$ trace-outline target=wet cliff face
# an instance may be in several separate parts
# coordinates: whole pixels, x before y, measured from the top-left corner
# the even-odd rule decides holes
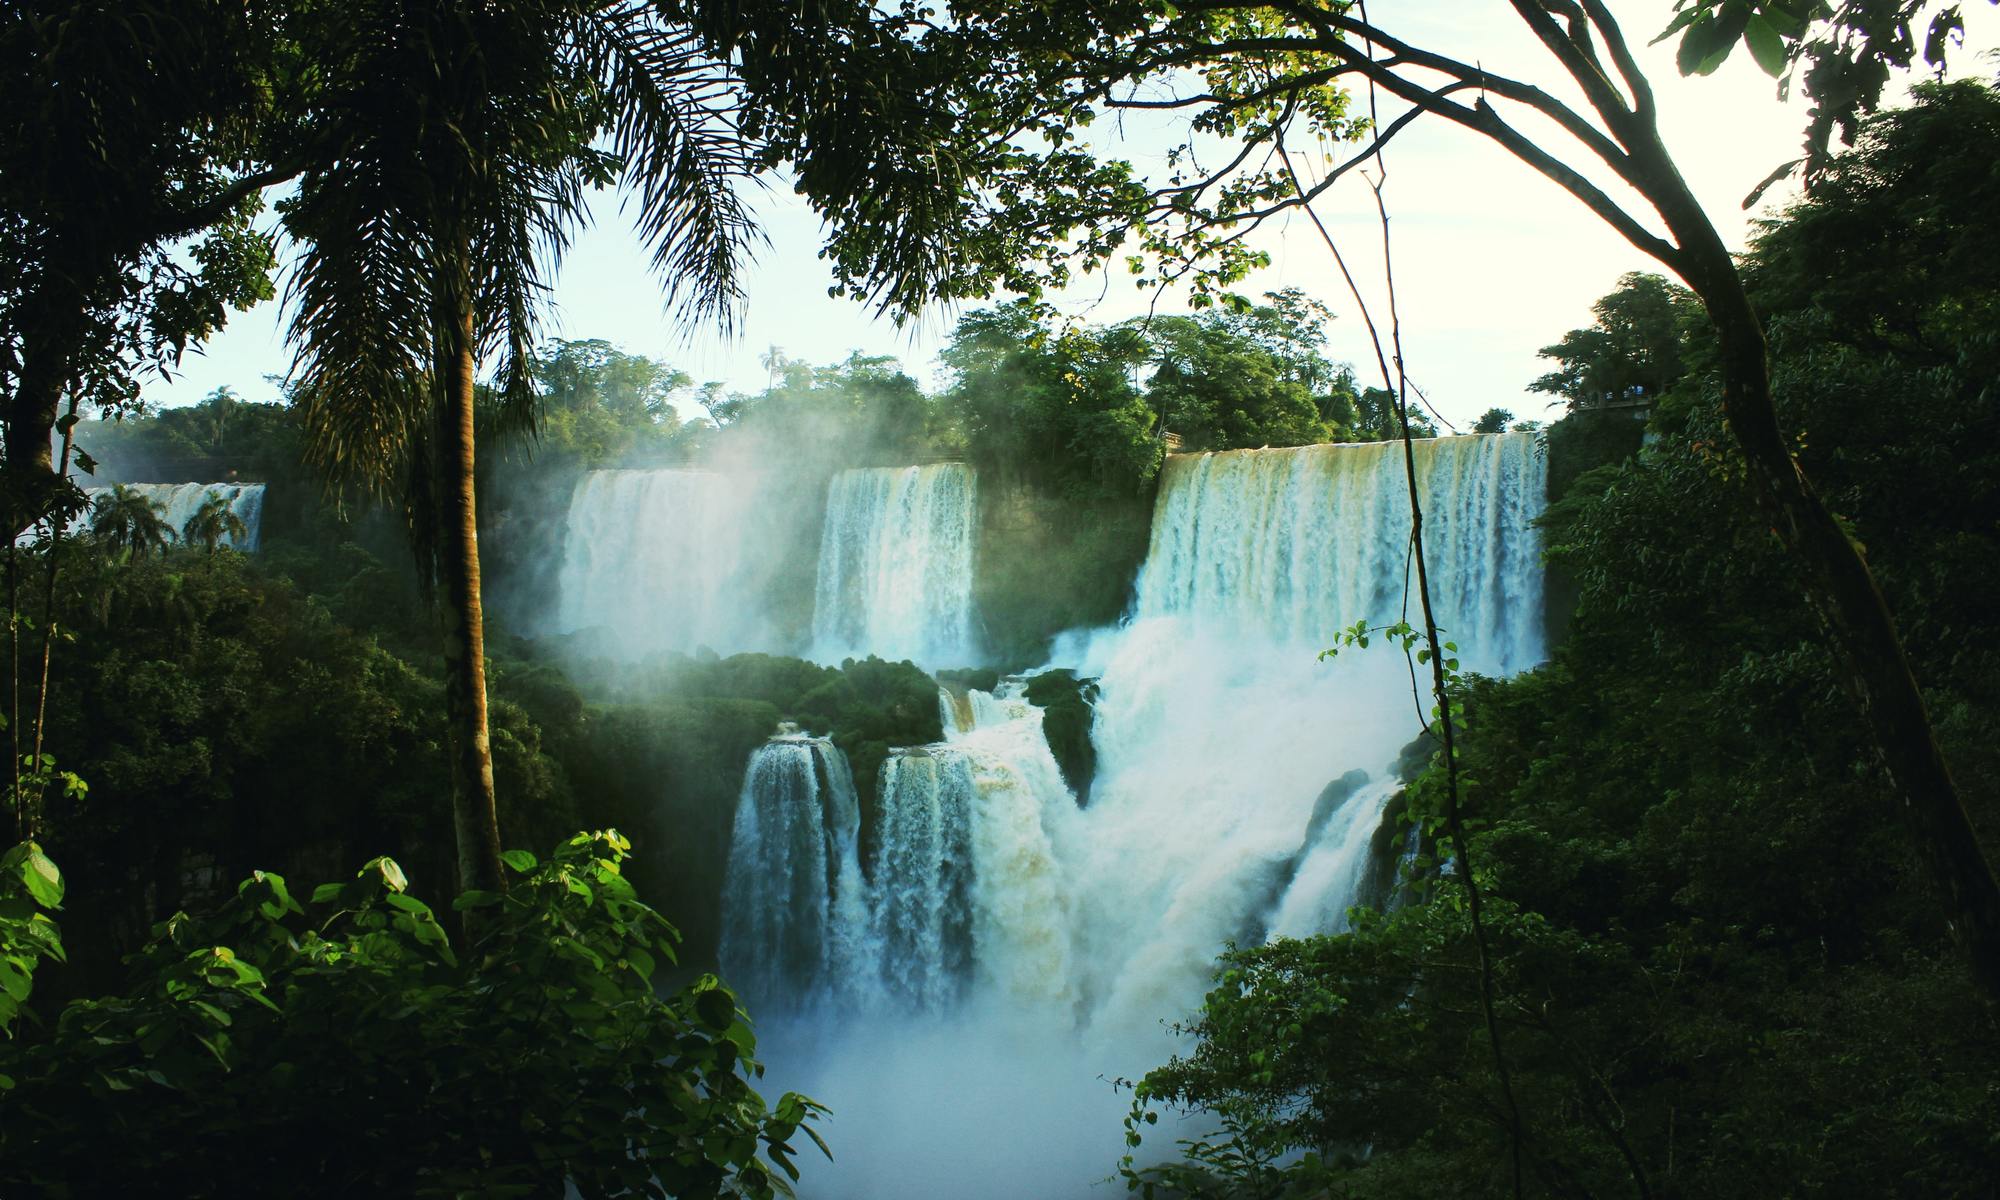
[[[974,566],[973,607],[991,663],[1015,670],[1044,663],[1051,638],[1066,629],[1107,625],[1122,617],[1130,602],[1133,582],[1147,549],[1153,500],[1150,492],[1115,501],[1076,502],[1016,480],[983,476],[979,533]]]

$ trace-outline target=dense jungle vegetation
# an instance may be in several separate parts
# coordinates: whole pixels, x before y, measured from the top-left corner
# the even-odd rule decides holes
[[[1186,65],[1128,49],[1187,46],[1214,103],[1203,131],[1271,139],[1294,118],[1334,143],[1368,133],[1331,62],[1352,64],[1348,10],[1303,6],[1316,38],[1280,84],[1231,57],[1285,16],[1144,3],[958,6],[953,30],[860,2],[785,7],[660,3],[34,4],[0,17],[0,506],[21,534],[8,550],[7,773],[0,875],[0,1192],[30,1194],[779,1195],[816,1133],[811,1099],[761,1096],[753,1025],[713,966],[718,885],[745,758],[785,720],[834,737],[865,795],[887,749],[940,736],[936,683],[911,664],[670,653],[614,670],[530,627],[552,584],[544,550],[578,472],[611,466],[788,464],[789,502],[810,513],[838,467],[964,458],[1019,502],[987,510],[978,601],[998,666],[1033,666],[1061,627],[1116,619],[1144,548],[1150,490],[1167,452],[1435,434],[1398,396],[1326,357],[1327,310],[1299,292],[1236,296],[1258,253],[1225,232],[1251,208],[1307,189],[1275,175],[1146,189],[1124,165],[1068,149],[1108,82]],[[1847,691],[1853,646],[1825,637],[1795,528],[1755,499],[1770,464],[1741,437],[1742,329],[1662,277],[1632,275],[1545,353],[1556,369],[1535,385],[1570,408],[1548,431],[1551,662],[1514,680],[1452,679],[1464,719],[1457,768],[1485,900],[1486,966],[1443,827],[1449,774],[1421,743],[1381,847],[1417,825],[1425,848],[1348,934],[1227,951],[1183,1056],[1136,1084],[1128,1144],[1153,1152],[1163,1106],[1204,1109],[1221,1127],[1167,1167],[1134,1153],[1124,1179],[1147,1194],[1258,1197],[1493,1195],[1577,1196],[1992,1195],[2000,1170],[2000,1031],[1937,874],[1895,812],[1915,795],[1885,764],[1895,746]],[[1815,102],[1807,198],[1767,225],[1741,263],[1785,440],[1888,595],[1979,848],[2000,819],[1994,605],[2000,567],[2000,262],[1989,251],[2000,96],[1980,84],[1930,85],[1835,157],[1826,148],[1913,58],[1913,11],[1700,0],[1675,19],[1686,70],[1708,70],[1741,39],[1766,67],[1794,64]],[[1102,328],[1061,324],[1034,298],[975,310],[959,324],[935,392],[879,357],[813,367],[772,351],[765,390],[734,395],[603,341],[545,341],[534,318],[590,190],[620,183],[678,315],[727,315],[754,227],[732,188],[780,163],[828,227],[837,286],[905,315],[926,301],[1037,292],[1138,242],[1141,283],[1186,278],[1198,310]],[[227,389],[188,409],[147,411],[141,385],[275,288],[263,191],[284,183],[298,364],[283,404],[249,404]],[[130,493],[85,511],[68,468],[115,480],[267,481],[262,551],[230,550],[221,512],[173,531]],[[1031,682],[1064,776],[1088,800],[1092,682],[1050,672]],[[771,607],[799,622],[810,578],[778,579]],[[956,150],[965,181],[941,187],[936,163]],[[679,106],[684,85],[729,98]]]

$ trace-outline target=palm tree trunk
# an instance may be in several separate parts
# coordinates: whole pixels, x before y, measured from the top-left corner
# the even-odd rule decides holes
[[[475,334],[468,280],[456,288],[441,326],[445,344],[439,379],[443,389],[437,451],[438,569],[444,589],[443,619],[447,717],[453,771],[455,827],[460,889],[504,891],[489,735],[483,637],[483,615],[476,517],[474,425]]]

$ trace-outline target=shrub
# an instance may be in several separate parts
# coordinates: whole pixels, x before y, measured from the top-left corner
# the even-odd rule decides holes
[[[468,892],[456,902],[478,932],[465,953],[455,952],[434,911],[408,892],[400,867],[375,858],[349,883],[323,885],[301,906],[279,876],[256,872],[211,919],[175,915],[131,962],[132,980],[121,994],[71,1003],[44,1034],[0,1051],[0,1068],[14,1078],[0,1130],[0,1193],[45,1195],[553,1195],[570,1186],[585,1196],[774,1196],[795,1174],[792,1142],[819,1106],[788,1093],[770,1110],[749,1081],[760,1074],[752,1031],[733,994],[710,974],[662,996],[654,977],[674,959],[675,929],[637,898],[620,869],[628,843],[609,831],[573,836],[545,863],[517,850],[504,856],[515,878],[508,894]]]

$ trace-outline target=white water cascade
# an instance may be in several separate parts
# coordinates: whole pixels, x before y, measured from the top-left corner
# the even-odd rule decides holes
[[[1041,733],[1041,714],[1010,685],[943,704],[946,741],[892,756],[883,770],[879,845],[870,860],[868,929],[850,996],[766,1028],[768,1057],[790,1085],[832,1105],[838,1161],[809,1173],[801,1194],[811,1200],[875,1197],[1086,1197],[1116,1157],[1123,1100],[1103,1080],[1136,1077],[1180,1048],[1167,1026],[1199,1005],[1216,954],[1226,943],[1340,930],[1368,867],[1371,840],[1397,786],[1390,767],[1420,725],[1403,656],[1380,644],[1320,660],[1341,627],[1420,619],[1414,596],[1404,605],[1409,519],[1401,447],[1367,444],[1177,456],[1166,465],[1131,615],[1120,627],[1065,635],[1053,662],[1099,681],[1092,738],[1099,762],[1088,809],[1077,809]],[[1530,666],[1542,655],[1540,566],[1531,521],[1543,505],[1544,463],[1531,434],[1422,441],[1414,447],[1436,612],[1468,668],[1501,673]],[[831,504],[820,594],[826,597],[827,555],[886,536],[880,528],[847,532],[836,550]]]
[[[859,808],[847,760],[829,740],[785,731],[752,753],[735,816],[724,886],[720,959],[729,978],[741,989],[779,1006],[811,1003],[847,989],[861,973],[859,941],[868,913],[858,855]]]
[[[813,626],[814,658],[831,662],[873,654],[888,660],[908,659],[932,668],[962,666],[975,661],[971,593],[977,502],[975,475],[966,464],[948,463],[909,467],[839,471],[830,481],[818,567]]]
[[[553,632],[568,633],[601,628],[608,633],[620,656],[634,658],[662,651],[690,652],[705,645],[720,652],[774,648],[761,613],[743,597],[757,594],[763,564],[755,557],[751,526],[757,515],[756,481],[737,474],[681,469],[590,471],[577,482],[570,499]]]
[[[1402,447],[1394,442],[1170,456],[1163,474],[1150,551],[1138,583],[1138,615],[1236,623],[1258,641],[1329,643],[1334,630],[1357,620],[1420,622],[1408,556],[1409,506]],[[1539,550],[1530,523],[1543,506],[1546,467],[1530,433],[1417,441],[1413,446],[1434,604],[1441,627],[1465,649],[1468,668],[1507,673],[1534,663],[1541,655]]]

